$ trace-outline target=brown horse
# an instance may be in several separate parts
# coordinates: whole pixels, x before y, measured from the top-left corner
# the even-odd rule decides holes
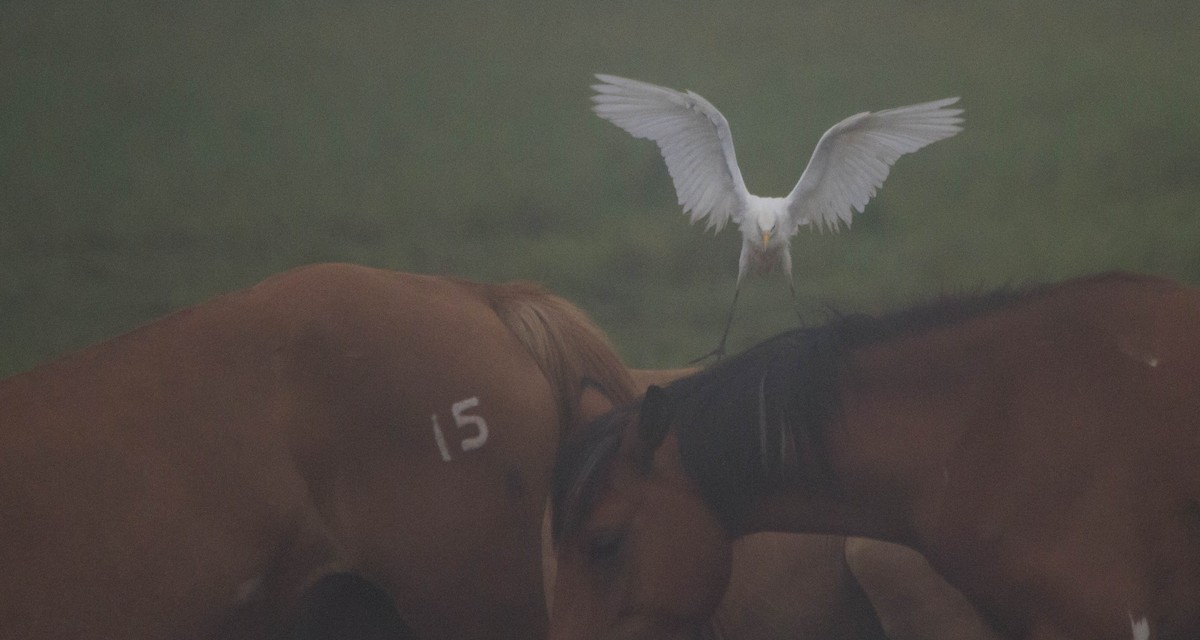
[[[821,327],[784,334],[699,374],[648,392],[641,406],[615,412],[569,441],[560,452],[554,488],[554,533],[559,546],[559,571],[551,627],[552,638],[670,637],[709,617],[730,575],[730,540],[747,533],[770,530],[871,536],[917,549],[999,629],[1014,639],[1200,638],[1200,291],[1162,280],[1115,273],[1031,291],[950,300],[881,318],[845,317]]]
[[[697,630],[698,640],[915,640],[996,640],[995,634],[980,619],[975,611],[913,550],[885,542],[840,536],[761,533],[740,538],[734,543],[731,581],[712,617]],[[653,385],[664,385],[703,369],[694,367],[664,370],[628,370],[638,394]],[[543,536],[545,583],[550,590],[555,580],[555,565],[547,522]],[[593,403],[588,412],[595,415],[613,407],[602,396],[588,395]],[[549,610],[551,593],[547,592]]]
[[[999,636],[984,623],[974,609],[917,552],[902,546],[874,540],[827,535],[762,533],[741,537],[733,543],[731,581],[712,617],[696,631],[699,639],[728,640],[923,640],[997,640]],[[663,370],[628,370],[638,394],[653,385],[664,385],[702,370],[698,367]],[[547,589],[553,588],[555,567],[547,520],[543,541]],[[610,402],[588,408],[594,416],[612,407]],[[588,395],[592,402],[605,403],[604,397]]]
[[[545,635],[539,532],[558,436],[585,417],[589,388],[616,402],[632,402],[631,379],[599,330],[569,303],[528,284],[489,285],[342,265],[321,265],[293,271],[167,317],[117,338],[0,382],[0,638],[214,638],[313,637],[335,625],[321,615],[348,617],[346,607],[357,607],[380,617],[378,629],[349,631],[394,637],[414,631],[424,638],[531,638]]]

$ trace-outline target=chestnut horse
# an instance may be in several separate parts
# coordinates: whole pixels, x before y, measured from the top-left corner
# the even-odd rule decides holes
[[[414,632],[423,638],[537,638],[545,635],[539,532],[559,435],[581,420],[589,386],[613,401],[632,402],[631,378],[599,330],[574,306],[531,285],[478,283],[341,265],[319,265],[296,270],[174,314],[122,336],[0,382],[0,637],[30,639],[85,637],[135,639],[317,637],[323,632],[398,637]],[[374,630],[360,627],[338,630],[336,618],[357,618],[356,608],[379,619]]]
[[[912,546],[1008,637],[1035,639],[1191,639],[1200,633],[1200,291],[1160,279],[1113,273],[1029,291],[948,300],[880,318],[849,316],[816,328],[786,333],[701,373],[649,391],[640,405],[618,410],[564,443],[556,469],[552,510],[559,564],[551,622],[551,638],[674,637],[711,615],[730,576],[730,540],[755,531],[788,531],[867,536]]]
[[[998,640],[998,636],[985,624],[968,602],[942,579],[917,552],[902,546],[874,540],[827,535],[761,533],[740,538],[733,545],[732,576],[722,599],[710,619],[697,630],[696,640],[939,640]],[[693,368],[661,370],[629,369],[637,394],[653,385],[664,385],[702,370]],[[555,565],[547,521],[543,539],[545,583],[552,590],[555,578]],[[588,407],[589,414],[599,414],[612,405]],[[602,396],[588,394],[592,402],[607,402]],[[551,593],[547,592],[549,610]]]

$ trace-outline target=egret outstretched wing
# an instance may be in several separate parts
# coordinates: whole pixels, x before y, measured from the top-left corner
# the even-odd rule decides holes
[[[861,213],[888,175],[892,164],[902,155],[916,151],[929,144],[954,135],[961,130],[961,109],[946,108],[959,100],[955,97],[930,102],[880,111],[859,113],[836,124],[822,136],[801,178],[785,201],[794,227],[807,223],[836,230],[843,221],[849,227],[854,210]]]
[[[722,114],[704,98],[690,91],[685,93],[651,84],[604,74],[596,74],[601,83],[592,87],[597,93],[593,98],[595,112],[636,137],[653,140],[659,147],[675,186],[679,202],[693,223],[707,216],[706,228],[722,229],[729,220],[739,221],[739,212],[749,195],[738,167],[728,123]]]

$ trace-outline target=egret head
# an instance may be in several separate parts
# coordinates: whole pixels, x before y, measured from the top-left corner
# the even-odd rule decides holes
[[[766,250],[771,239],[773,239],[778,229],[778,222],[776,217],[768,214],[758,216],[757,223],[757,230],[762,242],[762,249]]]

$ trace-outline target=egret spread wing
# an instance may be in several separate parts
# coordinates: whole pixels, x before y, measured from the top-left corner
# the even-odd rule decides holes
[[[822,136],[802,176],[786,200],[787,206],[793,225],[811,224],[837,230],[841,221],[849,225],[854,211],[861,213],[888,175],[891,165],[902,155],[916,151],[929,144],[952,136],[961,131],[961,109],[946,108],[959,100],[955,97],[931,102],[885,110],[873,113],[865,112],[849,117],[835,125]]]
[[[593,98],[595,112],[636,137],[653,140],[659,147],[675,186],[679,202],[693,223],[707,216],[706,228],[722,229],[731,218],[738,222],[739,209],[749,196],[737,164],[728,123],[722,114],[704,98],[690,91],[685,93],[651,84],[609,75],[596,74],[601,83],[592,87],[597,93]]]

